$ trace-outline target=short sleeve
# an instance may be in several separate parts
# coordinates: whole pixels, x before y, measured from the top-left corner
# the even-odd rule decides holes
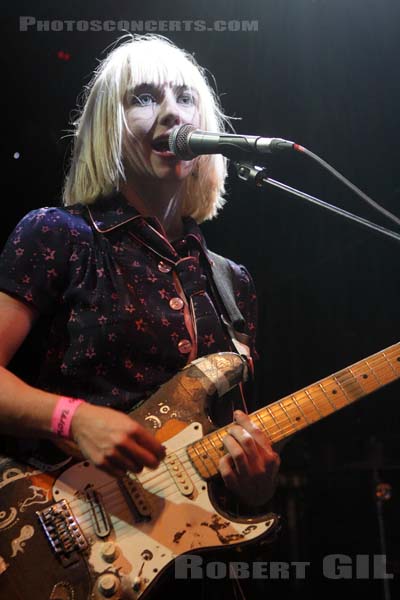
[[[10,295],[37,309],[40,314],[51,314],[58,303],[65,285],[68,269],[68,262],[71,249],[69,229],[65,212],[56,208],[42,208],[30,212],[20,221],[8,239],[0,256],[0,291]]]
[[[229,261],[234,274],[236,303],[245,320],[245,333],[250,336],[251,343],[250,346],[251,354],[254,358],[258,358],[256,347],[257,321],[257,296],[255,286],[252,278],[248,270],[243,265],[239,265],[231,261]]]

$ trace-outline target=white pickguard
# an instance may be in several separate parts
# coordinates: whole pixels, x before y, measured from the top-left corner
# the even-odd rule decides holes
[[[82,462],[67,469],[55,483],[53,489],[54,501],[66,499],[90,546],[88,561],[97,576],[106,572],[117,575],[119,582],[117,591],[111,598],[137,600],[161,571],[179,555],[204,548],[225,546],[251,540],[266,532],[273,524],[273,520],[258,522],[233,522],[217,513],[209,499],[206,482],[202,479],[187,458],[185,447],[204,436],[199,423],[192,423],[180,433],[164,443],[168,454],[176,452],[182,461],[194,487],[193,498],[185,497],[179,490],[174,480],[163,463],[155,470],[144,469],[138,477],[144,488],[151,510],[151,520],[139,522],[136,518],[119,486],[117,481],[87,462]],[[101,494],[103,504],[112,524],[111,534],[105,540],[97,537],[93,524],[93,518],[88,502],[78,497],[89,483]],[[115,557],[107,562],[102,556],[105,541],[115,543]],[[93,598],[104,598],[95,584]],[[136,577],[140,588],[135,592],[132,587]]]

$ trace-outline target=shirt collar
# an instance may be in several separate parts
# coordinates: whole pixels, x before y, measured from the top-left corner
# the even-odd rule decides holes
[[[144,217],[131,205],[126,200],[120,192],[116,192],[111,195],[106,197],[100,197],[93,205],[86,205],[90,220],[96,231],[100,233],[105,234],[131,222],[130,230],[140,235],[148,245],[157,246],[163,241],[164,252],[168,249],[169,259],[174,262],[180,257],[175,249],[179,243],[185,240],[191,245],[196,245],[209,262],[205,239],[199,226],[193,218],[187,217],[183,218],[184,229],[184,233],[181,239],[173,242],[173,247],[165,237],[165,233],[158,219],[154,217]]]
[[[135,219],[141,218],[140,213],[131,205],[127,202],[121,193],[117,192],[107,197],[101,197],[92,205],[86,205],[89,215],[90,220],[98,233],[106,233]]]

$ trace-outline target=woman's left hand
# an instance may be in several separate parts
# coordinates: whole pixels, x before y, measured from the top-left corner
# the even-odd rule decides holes
[[[219,470],[227,488],[249,506],[259,506],[264,504],[270,499],[274,492],[276,483],[276,479],[280,464],[280,457],[272,448],[266,435],[255,425],[251,421],[248,415],[241,411],[234,411],[235,424],[229,427],[228,434],[223,439],[225,447],[228,453],[221,458],[219,464]]]

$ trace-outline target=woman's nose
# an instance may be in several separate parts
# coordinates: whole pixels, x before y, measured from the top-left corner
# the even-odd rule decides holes
[[[169,127],[173,125],[179,125],[181,122],[181,116],[177,102],[175,97],[172,92],[166,94],[160,106],[159,119],[160,124]]]

